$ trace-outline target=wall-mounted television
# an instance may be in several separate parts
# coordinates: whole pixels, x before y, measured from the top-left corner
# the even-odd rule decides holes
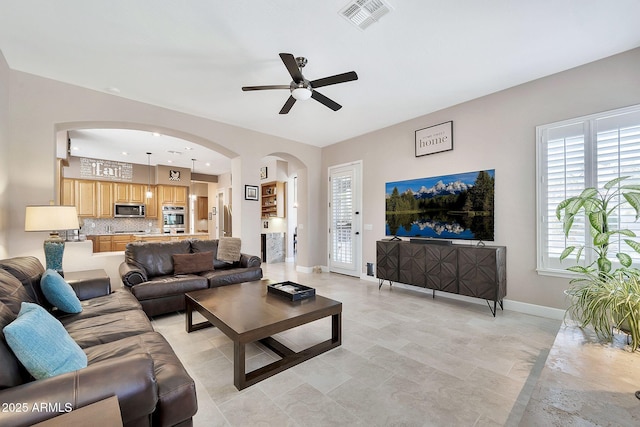
[[[494,207],[495,169],[478,171],[385,183],[386,225],[386,236],[445,239],[450,240],[457,239],[494,241]]]

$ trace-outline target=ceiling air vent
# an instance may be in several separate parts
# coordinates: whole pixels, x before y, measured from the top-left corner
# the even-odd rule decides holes
[[[348,4],[339,12],[343,17],[362,30],[366,29],[367,27],[376,22],[383,16],[393,10],[390,4],[382,0],[353,0]]]

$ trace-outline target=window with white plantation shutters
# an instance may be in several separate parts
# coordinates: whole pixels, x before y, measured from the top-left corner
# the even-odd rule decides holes
[[[331,227],[332,241],[331,259],[333,263],[353,264],[353,252],[352,248],[353,240],[352,232],[353,216],[353,194],[352,189],[353,177],[349,172],[348,174],[332,175],[332,199],[331,203],[332,223]]]
[[[555,213],[556,206],[568,197],[579,195],[585,187],[594,187],[601,190],[606,182],[621,176],[631,176],[623,184],[640,184],[640,106],[627,108],[537,127],[538,191],[538,271],[551,273],[563,271],[576,262],[572,255],[561,263],[559,257],[566,246],[590,244],[591,239],[584,217],[577,218],[568,237],[564,235],[561,221],[557,220]],[[635,222],[635,211],[630,207],[615,211],[612,217],[616,229],[628,228],[640,236],[640,222]],[[614,257],[610,260],[616,265],[615,253],[622,251],[632,256],[635,266],[640,266],[640,255],[626,245],[622,239],[613,239],[609,253]],[[581,263],[589,265],[594,259],[592,251],[583,251]]]

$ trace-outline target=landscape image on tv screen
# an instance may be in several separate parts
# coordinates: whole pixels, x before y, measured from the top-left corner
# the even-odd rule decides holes
[[[386,223],[386,236],[494,241],[494,205],[495,169],[385,183]]]

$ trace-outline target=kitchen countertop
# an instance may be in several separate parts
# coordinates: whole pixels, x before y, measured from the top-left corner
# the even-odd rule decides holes
[[[170,233],[130,233],[137,237],[158,237],[165,236],[170,237],[177,236],[175,237],[184,236],[204,236],[202,235],[208,236],[208,233],[201,232],[197,233],[178,233],[174,234]]]
[[[134,231],[128,232],[116,232],[97,234],[90,234],[86,236],[109,236],[128,235],[132,235],[138,237],[158,237],[165,236],[169,237],[174,236],[207,236],[210,234],[205,232],[187,233],[179,233],[175,234],[167,233],[148,233],[140,231]]]

